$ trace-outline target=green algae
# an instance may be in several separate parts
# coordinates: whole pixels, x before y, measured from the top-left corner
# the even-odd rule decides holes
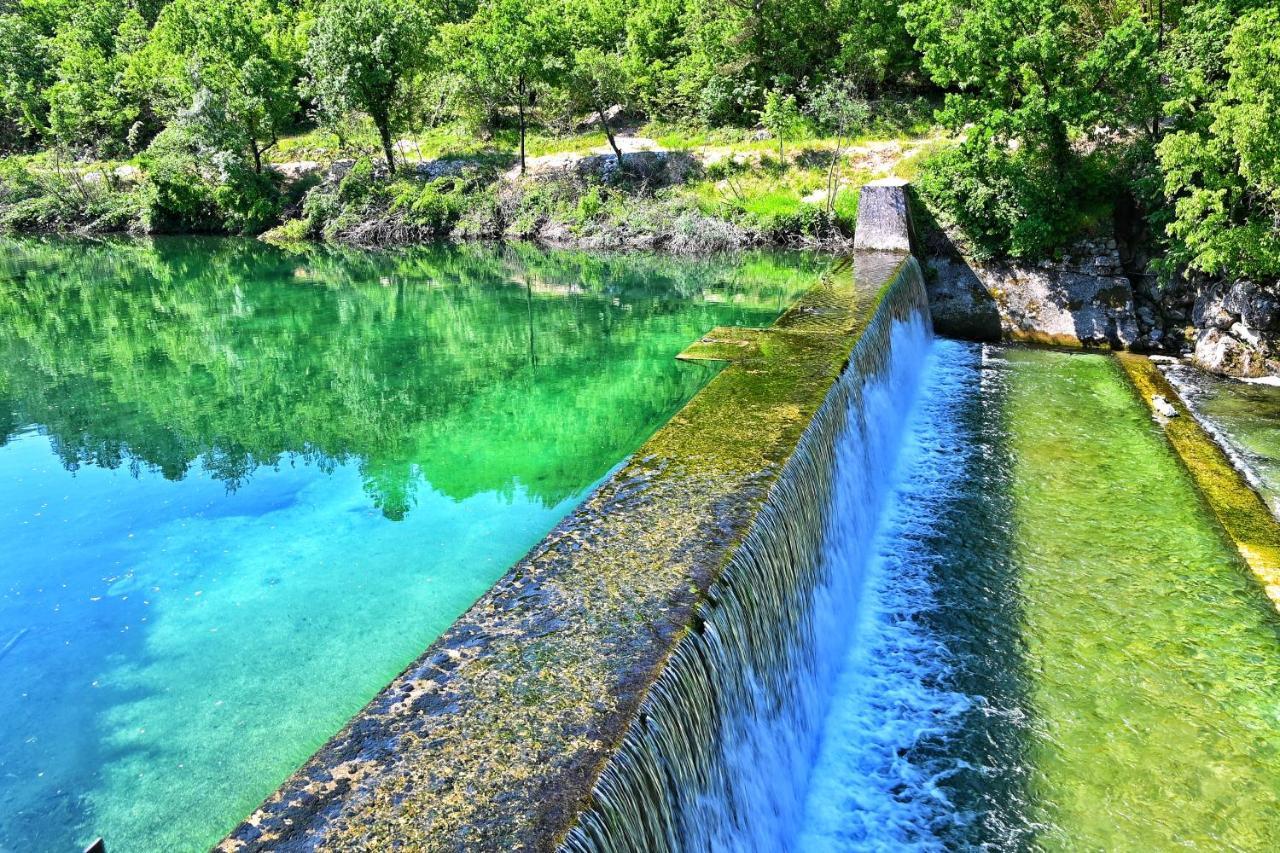
[[[1017,600],[1008,602],[1026,697],[1019,724],[1025,738],[1025,806],[1037,850],[1274,850],[1280,842],[1280,718],[1280,691],[1273,673],[1280,625],[1197,493],[1196,485],[1223,472],[1186,413],[1161,426],[1189,463],[1184,469],[1143,406],[1137,405],[1117,363],[1108,357],[1014,349],[1006,350],[1008,384],[1005,419],[1012,465],[1012,558],[1018,566]],[[1252,544],[1257,530],[1240,527],[1235,500],[1243,495],[1227,481],[1208,480],[1207,503]],[[1143,360],[1127,357],[1121,360],[1146,400],[1152,390],[1167,392]]]
[[[1164,433],[1191,475],[1207,503],[1275,606],[1280,610],[1280,526],[1262,499],[1248,484],[1215,442],[1204,430],[1154,363],[1144,357],[1132,354],[1116,354],[1117,359],[1139,396],[1149,408],[1155,395],[1166,397],[1180,414],[1175,418],[1160,418]]]

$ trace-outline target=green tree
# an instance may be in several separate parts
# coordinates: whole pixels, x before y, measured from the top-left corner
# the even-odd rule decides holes
[[[428,56],[428,43],[442,11],[411,0],[321,0],[310,35],[306,59],[312,89],[323,110],[334,117],[357,110],[366,113],[376,126],[389,170],[396,171],[393,136],[404,128],[414,110],[413,85]]]
[[[761,123],[778,141],[780,158],[785,164],[785,154],[784,141],[799,132],[803,126],[803,118],[794,95],[785,93],[777,89],[770,89],[765,96],[764,106],[759,114]]]
[[[149,47],[155,58],[158,91],[167,119],[189,107],[196,94],[204,89],[223,102],[223,110],[233,131],[231,144],[247,153],[260,174],[263,155],[276,144],[282,131],[291,123],[299,105],[294,82],[298,74],[298,47],[290,14],[278,12],[268,0],[175,0],[160,13]]]
[[[22,149],[38,138],[44,126],[48,107],[42,93],[51,82],[50,66],[46,46],[39,31],[28,18],[16,11],[0,13],[0,151]]]
[[[950,89],[941,118],[966,137],[963,147],[935,159],[921,182],[921,191],[960,226],[981,253],[1035,257],[1074,235],[1114,193],[1096,157],[1084,156],[1135,125],[1145,126],[1156,105],[1158,89],[1154,64],[1158,33],[1137,9],[1099,17],[1082,16],[1080,6],[1055,0],[908,0],[902,11],[922,54],[922,65],[937,85]],[[1093,145],[1076,144],[1092,137]]]
[[[526,141],[530,110],[535,106],[538,96],[562,79],[568,69],[567,52],[568,36],[565,30],[562,5],[547,0],[485,0],[470,21],[450,27],[445,52],[451,55],[454,69],[462,80],[465,97],[472,102],[500,108],[512,108],[516,111],[519,131],[519,159],[521,171],[526,169]]]
[[[130,54],[144,47],[147,29],[146,23],[134,9],[101,0],[80,5],[61,23],[48,43],[56,79],[43,93],[49,105],[48,121],[50,133],[59,143],[96,149],[110,155],[125,149],[130,128],[141,112],[140,97],[125,85],[125,73]]]
[[[1198,73],[1177,75],[1174,90],[1183,100],[1171,102],[1181,127],[1159,143],[1158,154],[1165,178],[1165,189],[1175,208],[1169,234],[1173,239],[1172,260],[1210,274],[1235,277],[1280,278],[1280,138],[1280,11],[1274,8],[1258,8],[1238,16],[1225,4],[1213,3],[1198,10],[1187,23],[1187,30],[1174,46],[1177,53],[1199,56]]]
[[[832,74],[855,83],[869,96],[875,97],[886,83],[896,81],[900,84],[911,76],[917,64],[917,57],[896,0],[836,0],[830,12],[835,37],[838,43],[838,52],[833,61]]]
[[[864,126],[870,115],[869,105],[861,96],[860,84],[856,80],[836,78],[828,81],[816,90],[810,97],[807,110],[818,130],[835,136],[835,144],[831,151],[826,180],[825,212],[829,219],[834,214],[835,202],[839,189],[839,168],[845,149],[856,132]]]
[[[610,123],[608,110],[615,105],[625,108],[629,102],[631,91],[622,56],[616,53],[606,53],[597,47],[592,46],[579,49],[573,56],[567,80],[571,95],[596,114],[610,146],[614,152],[620,167],[623,163],[623,154],[617,143],[614,130]]]

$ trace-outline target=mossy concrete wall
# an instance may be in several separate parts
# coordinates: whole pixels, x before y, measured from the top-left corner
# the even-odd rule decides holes
[[[1191,475],[1208,505],[1276,608],[1280,611],[1280,526],[1262,498],[1255,492],[1208,433],[1204,430],[1174,388],[1149,358],[1125,352],[1116,356],[1136,391],[1157,419],[1170,443]],[[1165,398],[1178,414],[1172,418],[1158,413],[1153,401],[1157,395]]]
[[[552,850],[559,844],[589,800],[591,789],[710,586],[752,526],[782,468],[839,376],[885,293],[913,258],[901,253],[866,253],[836,266],[768,330],[716,330],[681,354],[685,358],[730,361],[728,366],[620,469],[220,845],[219,850]]]

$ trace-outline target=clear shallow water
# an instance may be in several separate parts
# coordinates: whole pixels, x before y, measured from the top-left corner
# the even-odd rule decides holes
[[[319,251],[293,256],[248,241],[160,240],[152,242],[5,241],[0,247],[0,698],[0,850],[73,850],[101,834],[112,850],[203,850],[249,811],[713,375],[710,368],[676,363],[674,353],[716,324],[765,325],[812,281],[821,261],[774,254],[704,262],[463,248],[377,254]]]
[[[1226,446],[1277,515],[1280,515],[1280,387],[1246,382],[1213,375],[1185,365],[1176,365],[1167,369],[1166,373],[1193,407],[1197,414]]]
[[[851,613],[853,640],[840,668],[794,846],[807,850],[939,849],[1154,850],[1176,849],[1275,850],[1280,839],[1280,682],[1275,665],[1280,646],[1277,620],[1205,511],[1191,483],[1114,364],[1103,356],[998,348],[935,342],[861,593]]]

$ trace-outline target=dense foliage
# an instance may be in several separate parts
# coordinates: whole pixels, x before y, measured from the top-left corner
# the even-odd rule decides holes
[[[1188,268],[1219,276],[1280,277],[1280,14],[1272,0],[629,0],[35,0],[0,0],[0,152],[53,151],[34,175],[0,177],[0,198],[10,227],[114,222],[131,217],[157,228],[255,231],[278,219],[288,200],[262,162],[284,134],[320,125],[344,140],[365,120],[375,126],[386,170],[396,171],[401,135],[447,123],[467,125],[478,139],[509,139],[523,168],[529,128],[568,132],[589,116],[614,147],[618,115],[641,115],[668,125],[766,127],[786,163],[787,139],[806,131],[847,138],[876,110],[909,92],[940,96],[939,120],[958,141],[925,163],[916,181],[925,204],[978,256],[1041,257],[1118,211],[1138,219],[1174,270]],[[146,174],[146,192],[121,199],[112,179],[85,187],[66,164],[100,158],[133,158]],[[431,216],[453,216],[447,186],[424,204]]]

